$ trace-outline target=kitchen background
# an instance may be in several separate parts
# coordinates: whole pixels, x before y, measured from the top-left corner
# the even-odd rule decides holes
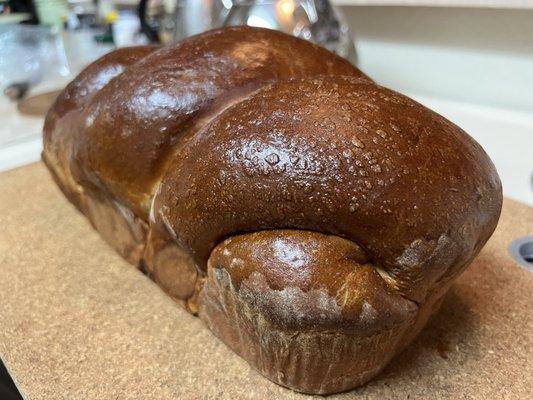
[[[116,47],[157,41],[169,43],[213,27],[246,24],[279,29],[316,42],[348,58],[378,82],[410,96],[447,117],[463,128],[482,144],[495,163],[503,182],[506,196],[533,205],[533,1],[521,0],[334,0],[330,3],[326,0],[98,0],[18,0],[0,2],[0,99],[0,171],[39,160],[42,145],[40,136],[45,111],[57,92],[88,63]]]

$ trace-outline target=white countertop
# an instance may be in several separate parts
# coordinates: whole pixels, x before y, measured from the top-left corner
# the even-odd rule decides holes
[[[19,113],[15,103],[10,101],[2,94],[0,94],[0,126],[0,171],[9,169],[35,161],[39,159],[42,146],[41,132],[44,118],[26,116]]]

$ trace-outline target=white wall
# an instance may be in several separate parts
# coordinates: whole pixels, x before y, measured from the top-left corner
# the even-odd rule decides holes
[[[525,112],[533,112],[533,10],[407,7],[347,6],[342,8],[355,35],[360,67],[380,83],[403,92],[497,107],[502,107]]]

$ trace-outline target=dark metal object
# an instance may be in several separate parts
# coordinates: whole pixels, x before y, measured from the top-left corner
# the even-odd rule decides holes
[[[509,247],[509,253],[514,260],[524,267],[533,272],[533,236],[525,236],[517,239],[513,241]]]
[[[141,26],[141,30],[147,37],[151,43],[160,43],[158,32],[158,27],[152,26],[148,21],[147,16],[148,4],[148,0],[140,0],[138,8],[138,14],[140,21]]]
[[[10,100],[15,101],[19,100],[19,99],[23,98],[28,91],[30,87],[30,82],[26,81],[27,82],[18,82],[11,84],[5,88],[3,92]]]

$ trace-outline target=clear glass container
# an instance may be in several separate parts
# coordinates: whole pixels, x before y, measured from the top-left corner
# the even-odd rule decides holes
[[[60,32],[52,27],[25,25],[9,25],[0,25],[0,88],[4,89],[7,85],[18,82],[24,82],[37,83],[44,78],[69,75],[70,69],[63,42]]]

